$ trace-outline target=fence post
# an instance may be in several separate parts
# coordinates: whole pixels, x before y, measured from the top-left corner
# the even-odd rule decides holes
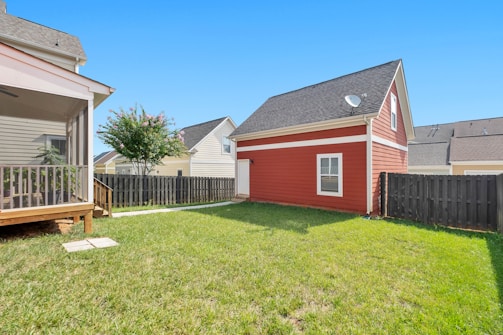
[[[387,215],[386,205],[387,201],[387,194],[386,189],[387,181],[386,183],[387,177],[387,173],[385,172],[381,172],[380,175],[380,215],[384,217],[388,216]]]
[[[500,174],[496,176],[496,186],[497,192],[496,203],[497,211],[496,224],[498,233],[503,234],[503,174]]]

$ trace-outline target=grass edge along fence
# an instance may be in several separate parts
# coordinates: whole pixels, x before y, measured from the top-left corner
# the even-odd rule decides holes
[[[390,173],[382,172],[380,176],[381,190],[381,215],[414,220],[428,224],[435,224],[452,227],[503,233],[503,174],[497,175],[476,175],[472,176],[456,175],[421,175]]]
[[[130,175],[95,174],[95,178],[102,182],[113,189],[112,198],[114,207],[126,207],[150,205],[160,205],[185,204],[211,202],[223,201],[232,199],[235,195],[234,183],[234,178],[198,177],[152,176]]]

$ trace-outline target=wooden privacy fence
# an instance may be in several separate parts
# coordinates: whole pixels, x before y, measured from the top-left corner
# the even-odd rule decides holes
[[[155,176],[122,175],[104,174],[95,174],[95,178],[102,182],[106,185],[113,189],[112,198],[113,207],[124,207],[148,205],[159,205],[182,204],[211,202],[229,200],[235,196],[234,182],[234,178],[192,177]]]
[[[381,181],[381,215],[409,219],[429,224],[436,224],[467,229],[503,232],[503,174],[498,176],[490,175],[463,176],[459,175],[418,175],[387,173],[383,172],[380,177]]]

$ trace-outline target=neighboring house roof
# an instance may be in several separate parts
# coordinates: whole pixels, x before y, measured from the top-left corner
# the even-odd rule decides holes
[[[408,166],[448,165],[449,159],[450,140],[454,132],[454,123],[449,123],[447,124],[440,124],[429,126],[425,126],[415,127],[415,136],[414,140],[408,142]]]
[[[194,125],[180,129],[184,132],[183,139],[184,137],[184,142],[189,151],[191,150],[199,143],[209,134],[217,127],[227,119],[235,126],[233,121],[228,117],[223,117],[221,118]]]
[[[77,58],[81,61],[82,66],[87,58],[80,42],[79,38],[70,34],[35,23],[6,13],[6,7],[5,2],[0,0],[0,38],[9,41],[26,44],[26,45],[39,48],[59,54],[65,54],[72,57]]]
[[[452,138],[451,143],[450,160],[451,162],[460,161],[503,161],[503,135],[481,135],[483,136],[470,137]]]
[[[428,143],[416,144],[413,143],[408,145],[408,164],[409,166],[444,165],[448,165],[449,149],[449,142]]]
[[[493,118],[491,119],[484,119],[467,121],[457,122],[455,125],[455,136],[458,137],[474,136],[497,135],[503,135],[503,118]]]
[[[121,155],[114,151],[105,151],[107,152],[103,152],[95,157],[94,158],[94,164],[106,164],[110,161],[114,159],[118,156]]]
[[[381,108],[398,71],[401,67],[401,60],[396,60],[391,62],[350,74],[283,94],[271,97],[233,132],[232,137],[248,134],[264,132],[270,130],[299,126],[355,116],[371,114],[377,115]],[[345,100],[345,95],[353,95],[364,96],[359,107],[353,109]],[[407,93],[404,92],[405,98],[401,101],[402,109],[409,111]]]
[[[408,142],[412,144],[435,143],[448,143],[453,135],[454,131],[455,123],[448,123],[446,124],[440,124],[428,126],[423,126],[415,127],[415,136],[414,140]]]
[[[503,118],[486,119],[474,120],[428,126],[415,127],[415,139],[408,142],[409,151],[408,160],[408,166],[427,166],[444,165],[448,166],[451,162],[488,161],[503,161]]]

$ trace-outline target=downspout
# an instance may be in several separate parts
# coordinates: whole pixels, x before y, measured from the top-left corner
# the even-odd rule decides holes
[[[366,149],[366,156],[367,182],[366,181],[367,188],[366,193],[367,195],[367,215],[371,214],[373,210],[372,191],[372,174],[373,170],[372,157],[372,124],[373,118],[367,119],[365,115],[363,118],[366,125],[367,138]]]

